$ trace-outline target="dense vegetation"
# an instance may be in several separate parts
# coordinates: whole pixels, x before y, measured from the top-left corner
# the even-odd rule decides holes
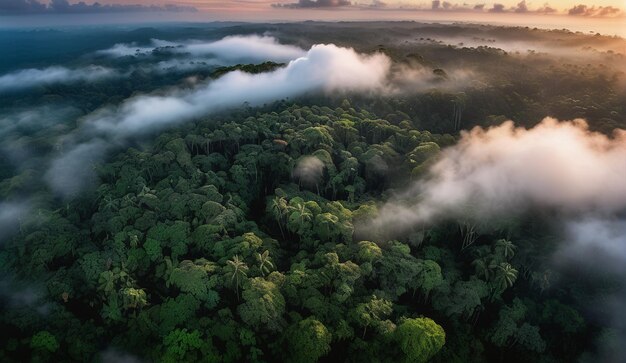
[[[330,360],[366,361],[379,360],[423,362],[434,356],[437,361],[480,361],[506,353],[508,361],[522,361],[579,356],[588,328],[579,312],[558,292],[542,294],[548,282],[536,256],[541,241],[531,241],[522,226],[506,226],[500,234],[473,237],[469,244],[464,230],[452,223],[412,233],[406,239],[370,241],[354,238],[354,223],[377,213],[376,198],[389,184],[389,169],[407,177],[416,177],[440,148],[454,142],[454,137],[415,130],[408,119],[392,123],[365,111],[355,111],[346,100],[340,108],[289,106],[282,111],[239,117],[221,124],[209,121],[161,136],[145,150],[130,149],[98,169],[102,181],[93,198],[75,201],[56,211],[43,211],[42,222],[24,226],[20,236],[2,252],[3,269],[21,268],[33,279],[44,281],[50,300],[33,312],[33,306],[15,306],[3,313],[4,359],[18,359],[30,353],[44,361],[56,358],[86,361],[102,348],[102,342],[153,360],[193,361],[203,357],[218,361],[315,361],[323,356]],[[292,169],[299,159],[311,155],[324,162],[323,177],[315,186],[292,180]]]
[[[587,117],[594,128],[606,132],[624,124],[624,92],[617,86],[624,76],[600,66],[564,64],[537,54],[523,59],[492,48],[453,47],[428,43],[420,52],[392,44],[382,45],[399,65],[416,59],[432,68],[449,70],[455,66],[438,61],[462,54],[468,63],[498,65],[488,70],[500,78],[460,90],[436,90],[400,96],[329,98],[314,96],[252,108],[246,106],[175,128],[118,152],[97,168],[98,179],[92,190],[68,201],[52,195],[41,181],[40,158],[21,168],[4,159],[0,196],[7,201],[31,193],[38,212],[20,222],[19,232],[0,248],[1,290],[8,291],[0,302],[0,361],[91,361],[101,359],[103,352],[125,352],[149,361],[178,362],[339,362],[571,362],[590,355],[604,328],[584,314],[590,289],[610,289],[613,281],[594,282],[551,270],[549,258],[556,245],[552,228],[539,210],[487,229],[452,219],[399,234],[362,234],[358,227],[377,215],[379,205],[400,186],[423,175],[443,147],[454,144],[459,130],[476,125],[498,124],[508,117],[530,126],[548,114],[564,118]],[[154,79],[138,71],[127,81],[40,89],[4,97],[14,106],[63,99],[78,100],[81,114],[139,91],[151,91],[165,84],[180,82],[187,74]],[[42,156],[62,146],[59,137],[73,125],[58,125],[45,129],[19,130],[21,143]],[[270,62],[205,70],[204,77],[216,77],[234,68],[255,74],[281,66]],[[317,168],[297,170],[313,157]],[[340,42],[351,32],[334,33]],[[552,84],[545,75],[559,79]],[[516,77],[523,68],[525,79]]]

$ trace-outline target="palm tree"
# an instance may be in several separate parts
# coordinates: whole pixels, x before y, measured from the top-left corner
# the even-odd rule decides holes
[[[488,282],[491,277],[492,273],[493,265],[489,259],[485,257],[475,259],[472,263],[475,269],[475,272],[477,275],[483,277]]]
[[[287,200],[283,197],[274,197],[270,203],[270,208],[273,216],[278,223],[281,234],[284,239],[284,234],[282,226],[283,222],[283,217],[285,212],[288,208]]]
[[[496,281],[501,292],[507,288],[513,285],[517,278],[518,272],[513,266],[508,263],[504,262],[505,263],[501,263],[497,266],[496,277]]]
[[[263,254],[257,253],[257,259],[259,262],[259,268],[261,272],[262,276],[265,276],[265,273],[269,273],[271,269],[275,268],[269,256],[269,251],[267,250],[262,253]]]
[[[510,241],[505,239],[501,239],[496,242],[496,251],[501,252],[503,256],[507,259],[509,259],[513,257],[515,253],[516,246]]]
[[[169,256],[165,256],[164,258],[165,266],[161,273],[163,273],[161,277],[165,280],[166,286],[167,287],[168,287],[173,284],[171,277],[174,270],[178,265],[178,262],[175,258],[173,262]]]
[[[144,184],[142,187],[141,191],[136,195],[139,197],[156,197],[156,191],[151,189]]]
[[[307,221],[311,221],[312,217],[312,213],[306,207],[304,203],[300,203],[296,208],[296,209],[299,214],[299,216],[301,224],[304,224],[305,220]]]
[[[118,205],[117,200],[111,198],[111,196],[105,196],[102,200],[101,206],[102,210],[106,210],[114,212],[120,209]]]
[[[295,207],[287,207],[294,211],[290,215],[288,223],[288,229],[295,233],[302,234],[305,228],[305,223],[311,221],[313,215],[303,203],[297,203]]]
[[[470,246],[478,239],[478,234],[476,231],[476,227],[471,223],[466,221],[465,223],[459,224],[459,228],[462,236],[463,236],[462,249],[463,250]]]
[[[232,260],[228,260],[227,263],[231,268],[233,272],[231,279],[231,283],[235,283],[237,298],[239,302],[239,292],[238,292],[241,279],[247,277],[246,271],[248,270],[248,266],[240,259],[238,255],[235,255]]]

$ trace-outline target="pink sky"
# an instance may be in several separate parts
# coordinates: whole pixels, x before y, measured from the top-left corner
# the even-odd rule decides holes
[[[231,1],[225,0],[147,0],[101,0],[100,3],[123,4],[169,4],[173,3],[178,4],[192,5],[198,8],[214,8],[235,7],[248,8],[266,4],[292,2],[288,0],[235,0]],[[547,2],[550,6],[557,8],[570,8],[576,5],[583,4],[591,6],[612,6],[622,8],[626,8],[626,1],[622,0],[552,0]],[[389,5],[416,6],[422,5],[427,7],[431,5],[429,1],[391,0],[383,1]],[[496,2],[511,6],[516,5],[521,0],[504,0],[500,1],[476,1],[472,2],[466,1],[459,1],[459,3],[482,4],[490,5]],[[538,1],[527,1],[529,7],[542,7],[546,2]],[[363,4],[371,4],[373,1],[363,0],[353,0],[352,3]],[[453,3],[456,1],[449,1]]]
[[[173,4],[193,6],[202,11],[221,10],[239,10],[244,11],[265,10],[272,4],[285,4],[298,2],[298,0],[99,0],[101,4],[115,4],[126,5],[130,4],[157,5]],[[626,0],[556,0],[540,1],[526,0],[527,7],[531,10],[542,8],[548,6],[557,10],[563,12],[577,5],[585,5],[589,7],[613,7],[621,9],[626,9]],[[492,0],[488,1],[474,0],[447,0],[452,5],[473,7],[478,4],[484,4],[486,9],[490,8],[496,3],[502,4],[507,8],[516,7],[521,0]],[[427,9],[431,7],[431,0],[383,0],[377,2],[383,2],[390,8],[415,8],[415,7]],[[377,0],[350,0],[352,4],[366,6],[373,4]],[[89,4],[98,0],[81,0]],[[77,3],[79,0],[69,0],[70,3]],[[442,4],[446,0],[441,0]]]
[[[160,5],[171,4],[192,6],[198,9],[197,13],[181,12],[119,13],[97,14],[51,14],[37,15],[31,14],[16,16],[0,15],[0,28],[7,27],[73,25],[85,25],[111,23],[182,22],[232,21],[271,22],[314,20],[337,21],[413,20],[424,22],[467,22],[558,29],[566,28],[575,31],[592,31],[610,35],[626,36],[626,17],[623,12],[610,17],[567,15],[567,10],[584,3],[587,9],[592,9],[591,15],[596,14],[599,8],[610,6],[626,10],[626,0],[551,0],[547,3],[536,3],[532,0],[525,0],[526,13],[516,13],[514,9],[519,8],[521,0],[503,0],[497,2],[503,5],[504,13],[495,14],[488,11],[496,2],[487,2],[463,0],[448,0],[451,6],[463,7],[466,11],[448,10],[431,11],[431,1],[382,0],[387,6],[375,9],[369,7],[375,0],[350,0],[356,6],[344,7],[295,9],[271,7],[276,3],[297,3],[297,0],[109,0],[98,0],[102,4],[125,4]],[[535,9],[544,8],[547,4],[558,11],[558,15],[537,13]],[[467,10],[478,4],[485,4],[484,10],[480,12]],[[97,0],[83,0],[89,5]],[[79,0],[69,0],[71,4]],[[447,0],[440,0],[442,4]]]

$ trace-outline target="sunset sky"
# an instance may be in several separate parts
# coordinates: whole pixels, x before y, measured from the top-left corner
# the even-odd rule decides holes
[[[243,8],[248,8],[277,3],[290,3],[299,1],[283,0],[98,0],[102,4],[122,4],[126,5],[131,4],[155,5],[176,4],[193,6],[199,9],[211,9],[216,7]],[[611,6],[619,8],[626,8],[626,0],[552,0],[548,1],[525,1],[530,9],[543,7],[547,4],[552,7],[559,9],[568,9],[580,4],[591,6]],[[461,5],[464,3],[469,5],[480,4],[485,4],[487,8],[494,3],[500,3],[512,7],[518,4],[521,0],[482,1],[450,0],[448,2]],[[414,7],[416,6],[431,7],[431,1],[412,0],[383,0],[389,6],[401,6]],[[370,0],[351,0],[352,4],[370,5],[376,1]],[[0,0],[0,2],[12,2],[16,0]],[[96,1],[84,0],[87,4]],[[78,0],[68,1],[74,3],[80,2]],[[51,1],[40,1],[44,3]]]
[[[302,2],[302,0],[101,0],[100,3],[123,4],[141,4],[148,5],[155,4],[159,5],[174,4],[192,6],[200,10],[231,9],[240,9],[245,10],[265,8],[274,4],[288,4]],[[585,5],[589,8],[610,7],[616,8],[621,10],[626,8],[626,0],[559,0],[541,1],[525,0],[529,12],[540,9],[551,8],[560,12],[566,12],[578,5]],[[413,8],[417,7],[427,9],[432,8],[432,2],[427,0],[323,0],[318,3],[339,4],[348,1],[354,6],[369,6],[376,5],[381,8]],[[488,11],[495,4],[503,4],[507,8],[516,8],[521,0],[501,0],[491,1],[469,0],[446,0],[454,7],[465,7],[472,8],[476,5],[485,5],[484,10]],[[447,1],[441,0],[440,5]],[[319,6],[328,8],[333,6]],[[443,4],[439,7],[443,10]],[[75,0],[69,2],[79,2]],[[306,7],[312,8],[317,6]]]
[[[448,22],[456,21],[528,26],[543,28],[567,28],[573,30],[599,32],[603,34],[626,36],[626,0],[549,0],[545,2],[533,0],[424,0],[208,0],[101,0],[94,6],[95,0],[85,0],[83,4],[76,0],[0,0],[0,28],[19,26],[83,25],[172,21],[281,21],[326,20],[332,21],[401,20]]]

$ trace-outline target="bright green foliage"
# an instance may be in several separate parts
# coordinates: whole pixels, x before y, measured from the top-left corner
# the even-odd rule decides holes
[[[239,288],[241,281],[247,277],[246,271],[248,270],[248,266],[236,255],[232,260],[227,260],[229,270],[232,274],[230,278],[231,284],[234,284],[235,290],[237,294],[237,298],[239,301]]]
[[[278,288],[274,283],[257,277],[249,280],[244,289],[242,295],[244,302],[238,308],[239,315],[244,322],[256,330],[264,329],[275,330],[279,329],[282,323],[282,317],[285,311],[285,300]]]
[[[369,327],[372,327],[383,334],[388,322],[383,319],[387,317],[392,313],[392,308],[393,304],[387,300],[378,298],[374,295],[368,302],[358,304],[355,309],[351,313],[351,317],[363,330],[362,336],[364,338]]]
[[[268,250],[267,250],[262,253],[257,253],[256,257],[259,265],[259,271],[260,269],[262,275],[265,276],[265,274],[269,273],[274,267],[273,263],[271,261]]]
[[[428,167],[432,163],[430,163],[440,151],[439,145],[433,142],[422,142],[410,152],[407,156],[407,160],[409,164],[412,169],[412,176],[418,176],[426,172]]]
[[[52,353],[57,351],[60,346],[55,336],[50,333],[51,332],[45,331],[41,331],[32,336],[30,343],[30,347],[36,350],[40,350],[50,352]]]
[[[429,318],[416,318],[414,319],[407,319],[398,326],[395,333],[396,338],[403,353],[404,353],[404,362],[425,363],[438,352],[445,345],[446,335],[442,327]]]
[[[362,241],[358,243],[359,250],[358,253],[358,257],[360,261],[365,262],[369,262],[371,263],[381,258],[382,256],[382,250],[375,243],[367,241]]]
[[[496,272],[495,281],[497,285],[497,289],[499,289],[499,291],[503,291],[509,287],[513,285],[517,278],[518,271],[514,268],[508,263],[503,263],[499,264],[496,268]]]
[[[313,317],[308,318],[300,321],[288,329],[286,335],[289,346],[289,353],[290,351],[289,361],[295,363],[313,363],[330,351],[330,344],[332,339],[332,335],[324,325]]]
[[[120,290],[120,294],[123,300],[123,305],[125,309],[135,309],[145,307],[148,303],[146,294],[143,289],[129,288],[125,288]]]

